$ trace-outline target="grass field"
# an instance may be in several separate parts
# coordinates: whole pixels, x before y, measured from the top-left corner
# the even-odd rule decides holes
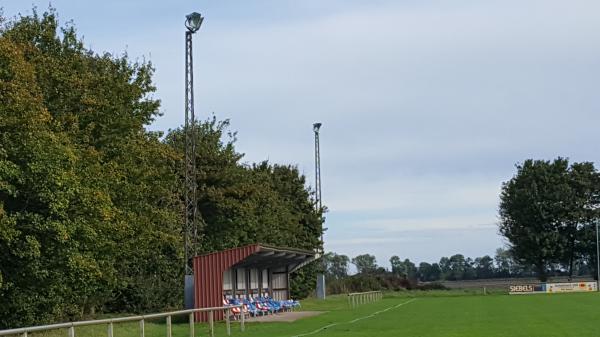
[[[595,337],[600,336],[600,294],[522,295],[518,296],[498,295],[479,296],[473,295],[465,295],[459,292],[432,292],[419,294],[407,293],[388,295],[380,302],[364,305],[354,310],[348,308],[344,297],[333,297],[324,302],[312,300],[304,301],[303,310],[318,310],[327,312],[319,316],[308,318],[291,323],[247,323],[245,333],[240,332],[238,323],[234,322],[232,328],[234,337],[289,337],[301,335],[323,337],[350,337],[367,336],[386,337],[399,336],[422,337],[505,337],[555,337]],[[120,324],[115,326],[115,337],[139,337],[137,324]],[[76,336],[95,337],[106,336],[106,327],[79,328]],[[158,322],[146,325],[146,337],[158,337],[165,336],[165,325]],[[173,337],[189,336],[186,324],[176,324],[173,329]],[[216,330],[216,337],[226,336],[224,327],[221,323]],[[206,326],[197,325],[198,336],[207,336]],[[66,330],[59,333],[44,336],[66,336]]]

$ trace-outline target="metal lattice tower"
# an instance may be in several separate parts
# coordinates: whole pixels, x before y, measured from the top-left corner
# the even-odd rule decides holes
[[[315,135],[315,207],[319,212],[322,208],[321,182],[320,157],[319,131],[322,124],[320,123],[314,123],[313,128]],[[321,230],[321,241],[323,244],[323,230]],[[322,246],[322,251],[324,248]]]
[[[322,124],[320,123],[313,123],[313,130],[315,134],[315,207],[318,213],[322,211],[322,198],[321,181],[320,158],[320,146],[319,131]],[[324,273],[320,272],[317,276],[317,288],[316,290],[318,299],[326,299],[326,282]],[[324,253],[324,245],[323,222],[322,212],[320,213],[321,231],[321,247],[320,252],[322,256]],[[323,270],[324,272],[326,269],[326,264],[324,258],[322,258]]]
[[[184,127],[185,139],[185,216],[184,239],[185,275],[193,275],[192,259],[196,254],[196,249],[198,242],[198,217],[197,194],[196,167],[196,123],[194,109],[193,68],[193,59],[192,36],[199,28],[204,18],[198,13],[194,13],[186,16],[185,51],[185,125]]]

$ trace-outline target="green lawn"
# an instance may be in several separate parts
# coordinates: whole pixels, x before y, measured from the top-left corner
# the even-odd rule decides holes
[[[243,337],[290,337],[316,331],[326,326],[330,327],[308,336],[327,337],[342,336],[346,337],[363,336],[390,337],[394,336],[427,337],[504,337],[533,337],[537,336],[550,337],[595,337],[600,336],[600,293],[547,295],[490,295],[486,296],[466,295],[455,292],[412,293],[406,292],[386,296],[382,301],[362,306],[352,311],[348,308],[344,297],[333,297],[325,301],[308,300],[303,302],[303,309],[328,311],[325,314],[291,323],[250,323],[246,325],[246,332],[240,332],[238,322],[233,322],[233,336]],[[115,337],[130,337],[139,336],[136,324],[130,325],[119,324],[115,326]],[[146,324],[146,337],[158,337],[165,336],[165,325],[158,322],[154,324]],[[78,329],[77,336],[93,337],[98,336],[106,336],[106,327],[96,329],[82,328]],[[173,337],[189,336],[186,324],[178,324],[173,327]],[[207,336],[206,326],[197,325],[198,336]],[[221,323],[217,328],[216,336],[226,336],[224,327]],[[66,336],[66,331],[51,336]],[[371,317],[367,317],[377,312],[381,313]]]

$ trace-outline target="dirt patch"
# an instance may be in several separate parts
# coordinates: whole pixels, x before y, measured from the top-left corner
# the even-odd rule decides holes
[[[310,317],[317,316],[326,312],[322,311],[297,311],[293,312],[286,312],[263,316],[253,317],[246,319],[246,322],[293,322],[300,319]]]

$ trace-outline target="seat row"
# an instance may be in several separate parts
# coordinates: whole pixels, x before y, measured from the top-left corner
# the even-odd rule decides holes
[[[223,306],[237,306],[242,305],[242,307],[236,307],[231,309],[232,316],[235,320],[242,314],[247,317],[255,317],[275,314],[282,312],[291,311],[301,306],[300,301],[290,300],[278,301],[268,297],[259,297],[243,299],[228,299],[224,296],[223,301]]]

